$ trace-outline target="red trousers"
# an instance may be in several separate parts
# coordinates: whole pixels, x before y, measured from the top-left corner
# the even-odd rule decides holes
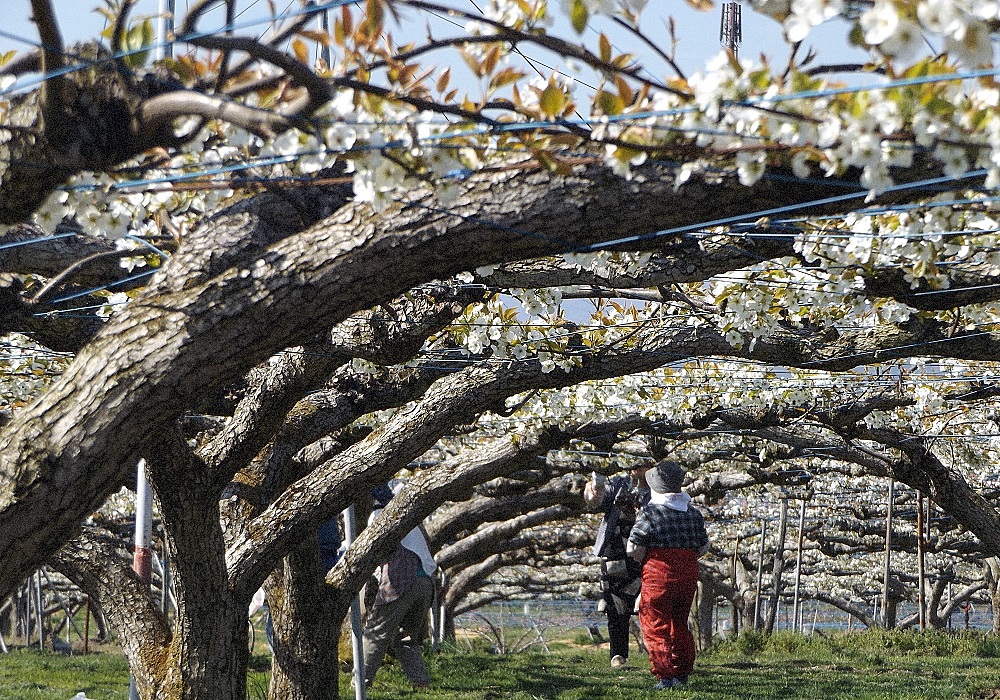
[[[696,651],[694,639],[687,622],[697,588],[699,565],[696,551],[691,549],[650,548],[643,566],[639,619],[652,666],[651,673],[661,679],[686,678],[693,670]]]

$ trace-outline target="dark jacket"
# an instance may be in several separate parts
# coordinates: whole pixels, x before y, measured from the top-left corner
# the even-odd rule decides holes
[[[593,553],[607,559],[626,559],[625,543],[635,521],[637,510],[649,502],[650,490],[633,487],[631,478],[627,476],[616,476],[609,479],[605,487],[605,494],[599,508],[605,514],[598,532]]]

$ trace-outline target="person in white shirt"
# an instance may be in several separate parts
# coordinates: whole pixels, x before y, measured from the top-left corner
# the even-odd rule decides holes
[[[427,687],[431,682],[420,648],[427,636],[429,610],[433,601],[434,585],[431,577],[437,568],[429,548],[426,534],[419,525],[409,532],[378,571],[379,587],[374,603],[368,612],[363,634],[366,684],[371,685],[388,649],[397,658],[406,677],[414,687]],[[388,500],[403,485],[400,481],[391,492],[386,493],[387,489],[375,489],[376,507],[369,520],[369,524],[381,513]]]

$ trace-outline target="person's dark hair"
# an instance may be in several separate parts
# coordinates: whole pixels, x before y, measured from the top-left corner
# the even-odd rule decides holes
[[[646,472],[645,478],[652,491],[659,493],[680,493],[687,472],[679,463],[669,460],[662,460]]]

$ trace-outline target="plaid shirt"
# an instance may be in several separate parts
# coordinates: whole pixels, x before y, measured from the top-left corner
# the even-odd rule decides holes
[[[648,504],[639,511],[636,522],[628,539],[635,545],[650,548],[700,549],[709,542],[702,515],[696,508],[689,506],[686,511],[675,510],[664,505]]]

